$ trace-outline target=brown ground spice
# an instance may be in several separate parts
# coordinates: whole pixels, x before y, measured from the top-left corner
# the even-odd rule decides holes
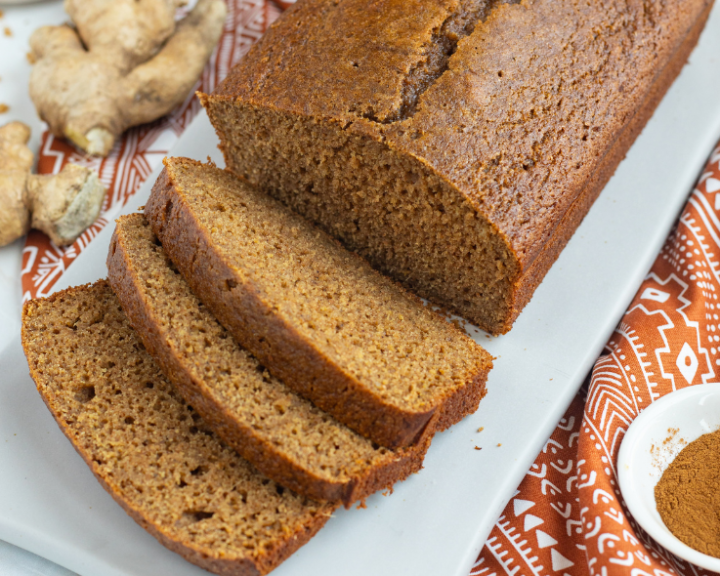
[[[655,488],[655,496],[657,509],[664,523],[673,534],[683,542],[694,549],[706,554],[720,558],[720,430],[702,436],[685,447],[665,471]]]

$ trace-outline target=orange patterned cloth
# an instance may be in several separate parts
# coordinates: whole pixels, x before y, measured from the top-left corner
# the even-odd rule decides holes
[[[646,576],[697,575],[706,573],[675,558],[648,538],[628,513],[618,488],[615,463],[626,428],[643,408],[665,394],[681,387],[715,381],[720,355],[720,147],[714,151],[675,228],[595,366],[588,386],[581,389],[497,522],[470,573],[476,575]],[[86,158],[70,145],[45,133],[38,162],[40,173],[56,173],[69,161],[95,168],[109,190],[100,219],[69,248],[60,249],[39,232],[29,234],[23,256],[23,299],[47,295],[62,273],[135,192],[200,109],[196,99],[191,97],[167,118],[129,131],[105,160]],[[228,0],[229,18],[218,47],[201,78],[197,88],[209,93],[290,1]]]
[[[621,442],[629,425],[643,408],[667,393],[687,386],[716,382],[720,356],[720,146],[714,150],[679,219],[646,278],[595,365],[586,395],[582,391],[575,399],[496,524],[471,573],[486,576],[494,574],[542,574],[620,576],[655,576],[711,574],[671,555],[643,532],[628,512],[619,490],[615,465]]]

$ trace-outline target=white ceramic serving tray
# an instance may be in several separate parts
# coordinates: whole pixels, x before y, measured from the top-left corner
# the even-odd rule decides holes
[[[377,495],[367,500],[367,508],[338,512],[315,538],[274,572],[277,576],[314,575],[362,576],[466,576],[496,519],[565,410],[654,259],[720,132],[720,9],[716,8],[691,60],[589,214],[508,335],[492,339],[481,333],[475,336],[497,359],[488,384],[489,391],[478,412],[434,439],[423,471],[397,486],[392,496]],[[17,338],[0,355],[0,538],[44,556],[85,576],[189,576],[203,573],[163,547],[131,520],[102,489],[56,425],[35,390]],[[112,230],[108,226],[70,268],[57,288],[93,281],[106,275],[105,256]],[[201,114],[182,136],[173,153],[203,159],[209,154],[219,162],[215,136],[205,116]],[[156,173],[126,207],[126,213],[144,204]]]

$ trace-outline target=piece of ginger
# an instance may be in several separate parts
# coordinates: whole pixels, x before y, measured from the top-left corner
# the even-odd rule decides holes
[[[65,0],[65,8],[77,29],[67,25],[41,27],[31,35],[30,44],[35,63],[30,78],[30,95],[41,118],[47,122],[54,135],[66,137],[91,155],[107,156],[115,141],[127,128],[155,120],[167,113],[186,99],[202,71],[221,34],[227,10],[224,0],[200,0],[192,11],[176,25],[174,12],[185,0]]]
[[[98,217],[105,194],[105,189],[91,169],[68,163],[58,175],[34,175],[30,173],[33,163],[33,155],[27,145],[30,135],[30,128],[21,122],[12,122],[0,128],[0,246],[5,246],[26,234],[31,227],[45,232],[56,245],[69,245]]]

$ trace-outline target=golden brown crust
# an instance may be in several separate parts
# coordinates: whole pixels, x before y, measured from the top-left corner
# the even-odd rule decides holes
[[[395,483],[420,470],[432,436],[429,432],[412,447],[402,449],[371,465],[366,466],[361,474],[348,473],[348,480],[333,480],[320,476],[313,470],[292,459],[281,446],[274,444],[269,437],[259,434],[241,413],[231,411],[203,379],[195,377],[187,357],[171,342],[156,314],[152,303],[143,289],[143,271],[138,269],[140,262],[133,262],[127,236],[133,229],[124,227],[123,222],[141,216],[133,215],[119,220],[111,242],[107,263],[110,283],[132,325],[148,350],[188,403],[193,406],[213,430],[261,472],[291,490],[317,500],[342,501],[347,508],[354,502],[365,498],[377,491],[389,488]],[[301,430],[312,426],[311,422],[300,423]]]
[[[279,163],[290,157],[280,176],[263,188],[341,238],[373,263],[415,290],[496,334],[507,332],[643,126],[696,41],[712,2],[707,0],[674,1],[664,6],[635,2],[588,3],[577,1],[523,0],[519,3],[488,0],[447,0],[429,7],[420,2],[390,1],[376,7],[366,34],[355,32],[357,10],[370,7],[367,0],[310,0],[289,11],[233,71],[213,95],[202,99],[219,134],[228,167],[255,184],[274,178],[260,140],[295,138],[302,123],[320,126],[331,135],[313,151],[286,146],[278,156]],[[412,260],[412,242],[403,258],[396,257],[404,233],[390,235],[391,250],[366,232],[381,235],[384,215],[398,204],[382,205],[376,230],[371,219],[345,218],[336,197],[361,193],[352,177],[342,181],[332,161],[349,141],[358,150],[377,145],[407,161],[412,160],[444,182],[457,201],[471,207],[507,248],[511,257],[503,260],[508,283],[481,289],[468,299],[484,299],[490,290],[508,290],[507,298],[497,297],[491,305],[503,308],[500,320],[484,314],[448,288],[456,280],[453,270],[478,264],[472,249],[454,256],[452,238],[446,244],[450,271],[415,269],[405,261]],[[464,8],[483,5],[473,30],[459,42],[438,76],[422,90],[410,114],[404,114],[402,88],[438,37],[438,28]],[[250,152],[238,152],[232,136],[245,130],[242,118],[248,118]],[[267,135],[262,130],[258,111],[267,111]],[[318,168],[302,164],[302,157],[310,152]],[[474,232],[456,221],[459,237]],[[430,203],[438,198],[435,189],[426,197]],[[373,173],[364,163],[361,168],[367,176]],[[284,127],[284,115],[295,120]]]
[[[146,216],[166,251],[200,299],[212,310],[217,319],[275,375],[347,426],[381,445],[393,448],[410,445],[420,439],[436,408],[423,411],[404,410],[384,400],[334,363],[282,319],[274,314],[271,307],[233,271],[233,267],[216,252],[213,242],[196,220],[182,190],[174,180],[173,171],[185,165],[201,166],[198,162],[186,159],[165,159],[166,167],[158,179],[145,209]],[[466,413],[449,411],[444,414],[445,420],[459,421]],[[478,371],[486,374],[492,366],[487,354]],[[228,282],[234,283],[232,290],[220,290]],[[478,382],[470,381],[464,387],[478,386]]]
[[[82,436],[85,432],[74,418],[70,417],[61,395],[69,393],[60,386],[59,392],[54,389],[55,384],[45,370],[39,367],[47,365],[47,343],[36,344],[34,330],[37,326],[30,326],[35,316],[41,316],[59,300],[84,294],[93,297],[93,293],[110,293],[110,287],[104,279],[92,284],[87,284],[56,293],[45,299],[27,301],[23,307],[22,342],[28,361],[30,373],[44,402],[55,419],[59,427],[103,487],[120,506],[142,527],[152,535],[162,544],[191,562],[213,573],[230,576],[256,576],[270,572],[313,536],[322,527],[329,517],[333,506],[327,506],[324,513],[307,514],[309,519],[296,530],[289,526],[282,537],[273,542],[261,553],[255,556],[238,557],[234,554],[227,554],[219,547],[206,547],[193,542],[180,540],[169,532],[168,527],[153,521],[151,510],[146,509],[123,495],[123,478],[109,472],[92,452],[93,448]],[[186,455],[191,459],[197,455]],[[171,477],[173,471],[166,471]]]
[[[478,408],[480,402],[485,396],[487,392],[486,388],[486,384],[488,373],[486,372],[477,375],[472,385],[459,389],[444,402],[442,411],[438,417],[436,425],[437,432],[442,431],[459,422],[466,416],[475,412]]]
[[[635,114],[619,135],[598,166],[594,174],[575,201],[555,227],[540,253],[517,281],[512,308],[513,312],[499,332],[504,333],[509,331],[518,315],[530,300],[535,290],[570,239],[632,145],[641,132],[675,79],[680,73],[696,44],[708,18],[714,3],[711,1],[690,30],[668,64],[658,72],[658,76]]]

